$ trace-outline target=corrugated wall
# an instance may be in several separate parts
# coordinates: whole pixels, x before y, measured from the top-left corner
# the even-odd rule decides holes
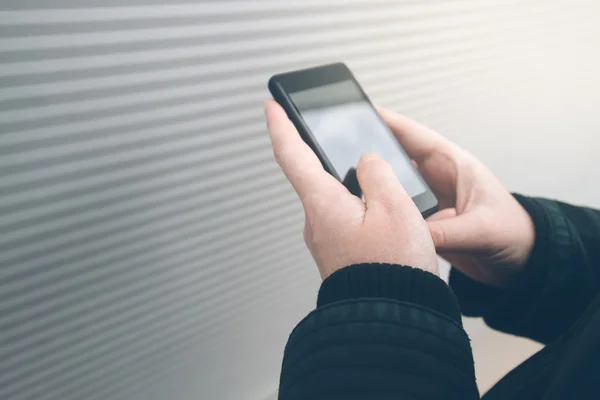
[[[600,8],[594,1],[363,1],[218,1],[163,5],[140,1],[0,1],[0,399],[261,399],[275,390],[282,349],[290,329],[314,303],[319,278],[302,241],[303,214],[293,192],[274,163],[262,116],[262,100],[267,96],[266,81],[273,73],[338,60],[347,62],[374,100],[438,127],[452,126],[454,114],[493,92],[513,88],[516,96],[530,78],[517,72],[521,66],[545,58],[556,37],[591,38]]]

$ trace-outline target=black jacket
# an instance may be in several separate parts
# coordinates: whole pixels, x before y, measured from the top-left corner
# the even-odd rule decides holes
[[[449,280],[453,291],[441,280],[432,274],[405,266],[374,264],[353,265],[336,272],[323,282],[318,296],[317,309],[307,316],[292,332],[285,350],[280,382],[279,400],[318,399],[336,400],[479,399],[469,339],[462,328],[460,313],[470,316],[482,316],[491,328],[544,342],[546,347],[513,370],[484,395],[483,399],[600,399],[600,212],[553,201],[515,196],[531,216],[535,224],[536,240],[529,262],[511,287],[502,290],[479,284],[454,269]]]

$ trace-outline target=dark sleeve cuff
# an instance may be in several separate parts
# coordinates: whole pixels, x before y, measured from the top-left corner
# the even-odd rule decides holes
[[[352,299],[365,298],[383,298],[396,300],[401,302],[412,303],[434,310],[447,316],[462,326],[459,306],[453,293],[446,283],[434,274],[410,267],[390,264],[365,263],[350,266],[336,271],[324,281],[320,289],[317,304],[318,308],[334,302]]]

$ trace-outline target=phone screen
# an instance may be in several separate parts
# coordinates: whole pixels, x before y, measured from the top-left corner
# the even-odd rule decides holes
[[[326,155],[338,176],[343,180],[351,171],[355,170],[358,161],[362,154],[369,152],[377,153],[391,165],[404,188],[410,196],[414,197],[426,191],[427,187],[417,172],[389,129],[379,117],[374,109],[364,97],[363,93],[354,81],[349,80],[289,93],[290,98],[297,108],[316,141]]]

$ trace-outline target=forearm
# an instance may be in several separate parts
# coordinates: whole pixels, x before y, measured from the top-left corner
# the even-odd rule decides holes
[[[515,196],[532,217],[535,227],[536,241],[531,256],[523,271],[514,277],[512,284],[501,290],[476,283],[457,271],[452,272],[450,282],[458,297],[463,313],[470,316],[482,316],[491,327],[506,332],[544,342],[553,340],[571,327],[598,293],[598,282],[600,263],[600,212],[593,210],[544,199],[528,198],[516,195]]]
[[[429,273],[407,267],[373,264],[364,264],[345,268],[331,275],[323,284],[319,294],[318,307],[298,325],[291,335],[285,351],[280,384],[280,400],[301,399],[379,399],[447,398],[478,399],[474,375],[472,355],[467,335],[462,329],[458,307],[451,291],[443,281]]]

